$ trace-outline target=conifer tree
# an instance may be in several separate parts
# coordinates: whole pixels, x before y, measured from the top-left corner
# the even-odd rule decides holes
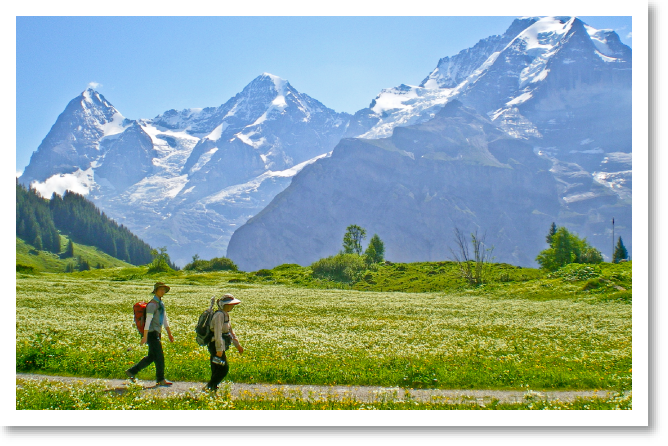
[[[74,246],[72,240],[69,240],[66,250],[65,255],[66,258],[69,258],[74,257]]]
[[[621,236],[619,236],[617,244],[614,253],[613,259],[613,263],[619,263],[619,261],[628,259],[628,252],[623,243]]]
[[[546,237],[546,240],[548,244],[548,245],[552,246],[553,240],[553,236],[556,234],[557,230],[556,224],[553,221],[548,234]]]

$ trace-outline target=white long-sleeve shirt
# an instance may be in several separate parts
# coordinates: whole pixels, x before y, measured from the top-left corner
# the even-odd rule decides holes
[[[238,342],[231,325],[229,314],[221,310],[215,312],[212,318],[211,325],[210,327],[214,334],[213,340],[215,341],[216,347],[216,351],[225,351],[224,342],[222,338],[222,333],[229,333],[233,341]]]

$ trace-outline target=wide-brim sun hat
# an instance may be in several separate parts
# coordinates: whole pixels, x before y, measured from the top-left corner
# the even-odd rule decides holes
[[[155,282],[154,288],[152,292],[154,294],[160,288],[166,288],[166,292],[170,291],[170,287],[166,285],[167,284],[161,282],[157,282],[156,284]]]
[[[218,302],[220,306],[221,305],[235,305],[241,303],[241,301],[240,300],[235,298],[232,294],[225,294],[224,296],[220,298]]]

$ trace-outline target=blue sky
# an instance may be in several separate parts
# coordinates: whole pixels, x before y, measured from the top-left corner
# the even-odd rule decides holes
[[[268,72],[286,79],[298,90],[311,96],[334,110],[352,113],[367,106],[380,91],[403,83],[417,85],[433,70],[440,58],[453,55],[486,37],[504,32],[515,17],[491,17],[16,17],[16,170],[22,171],[66,104],[92,83],[127,119],[151,118],[167,110],[221,105],[261,73]],[[631,46],[631,17],[596,17],[582,16],[582,20],[596,28],[615,29],[624,43]]]

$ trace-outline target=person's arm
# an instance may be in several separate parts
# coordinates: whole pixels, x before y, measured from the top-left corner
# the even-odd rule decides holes
[[[229,332],[232,340],[235,346],[235,347],[239,352],[241,354],[243,353],[244,349],[240,344],[231,326]]]
[[[221,358],[224,349],[222,335],[222,328],[224,317],[223,312],[216,312],[213,317],[214,335],[215,344],[216,350],[216,355]]]
[[[165,309],[164,316],[164,325],[169,338],[170,342],[174,343],[174,337],[173,337],[169,326],[169,322],[166,310]]]

